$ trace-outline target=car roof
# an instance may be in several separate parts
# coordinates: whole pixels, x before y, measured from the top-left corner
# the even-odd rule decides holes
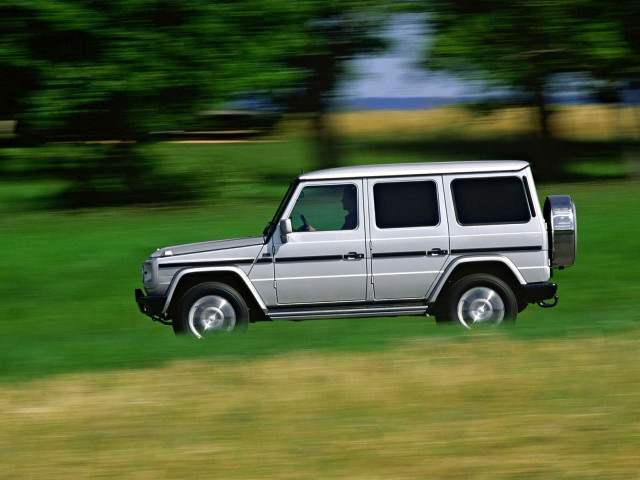
[[[363,178],[399,176],[438,175],[468,173],[482,173],[520,171],[528,167],[529,163],[525,161],[515,160],[493,160],[489,161],[470,161],[387,164],[352,166],[320,170],[303,174],[297,177],[301,180],[314,180],[356,178]]]

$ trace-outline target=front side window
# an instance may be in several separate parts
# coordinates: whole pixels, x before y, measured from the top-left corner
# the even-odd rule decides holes
[[[351,183],[341,185],[319,186],[308,186],[303,188],[291,213],[292,226],[294,231],[320,231],[343,230],[355,230],[358,225],[358,212],[357,187]]]
[[[432,181],[417,181],[413,182],[402,182],[376,183],[373,188],[374,197],[376,226],[381,229],[437,226],[440,222],[439,215],[436,184]]]
[[[520,177],[495,177],[493,178],[479,178],[459,179],[452,181],[452,191],[458,223],[462,225],[475,225],[521,223],[526,223],[532,218],[525,188]]]

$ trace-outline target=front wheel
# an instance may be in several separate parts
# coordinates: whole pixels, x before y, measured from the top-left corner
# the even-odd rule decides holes
[[[184,294],[180,303],[177,316],[174,320],[173,326],[176,334],[186,334],[201,338],[218,333],[246,330],[249,317],[247,305],[243,298],[237,291],[225,284],[214,282],[208,282],[194,286]]]
[[[515,296],[509,285],[499,278],[491,275],[476,274],[466,277],[460,280],[452,286],[449,297],[448,310],[448,317],[469,329],[484,326],[495,326],[505,323],[511,323],[515,321],[518,310],[518,304]]]

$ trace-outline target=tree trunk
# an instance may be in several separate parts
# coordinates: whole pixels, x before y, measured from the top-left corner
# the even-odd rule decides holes
[[[326,115],[322,112],[318,111],[313,113],[312,122],[314,139],[316,146],[317,167],[323,169],[338,167],[340,163],[337,141],[337,137],[331,124]]]
[[[340,163],[337,145],[337,136],[326,113],[329,111],[331,94],[334,89],[338,75],[338,61],[335,55],[325,53],[311,56],[307,59],[310,65],[311,75],[309,86],[308,99],[311,109],[313,133],[316,146],[316,163],[319,169],[338,167]]]
[[[536,169],[536,174],[538,178],[555,179],[559,177],[559,164],[561,161],[556,143],[553,138],[550,126],[549,119],[551,112],[546,101],[542,82],[538,82],[535,86],[534,97],[534,102],[537,113],[539,124],[539,137],[538,148],[534,149],[532,161]]]
[[[541,85],[537,85],[534,94],[534,103],[537,110],[541,137],[546,140],[551,138],[551,132],[549,126],[549,117],[551,113],[549,109],[545,99],[543,87]]]

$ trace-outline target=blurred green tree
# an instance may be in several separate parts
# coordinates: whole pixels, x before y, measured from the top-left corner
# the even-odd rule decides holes
[[[637,26],[640,4],[635,0],[626,0],[610,3],[591,0],[557,1],[505,0],[477,0],[473,2],[458,0],[436,0],[427,2],[412,2],[410,7],[427,11],[431,41],[425,53],[423,64],[426,68],[445,71],[528,94],[538,113],[540,133],[547,146],[552,133],[549,118],[551,111],[547,102],[548,86],[561,75],[575,73],[586,74],[598,88],[606,84],[614,84],[623,78],[640,75],[640,37]],[[557,160],[549,150],[543,148],[539,166],[550,175],[556,169]]]
[[[186,128],[197,109],[207,107],[237,91],[261,89],[287,81],[293,73],[282,67],[280,38],[289,38],[286,29],[275,20],[282,9],[274,2],[260,1],[224,2],[165,0],[48,0],[44,2],[6,0],[0,6],[0,119],[17,119],[25,135],[51,140],[144,140],[149,131]],[[69,180],[70,186],[61,199],[69,206],[99,205],[126,202],[153,201],[155,191],[173,192],[181,199],[187,194],[179,181],[170,189],[166,178],[155,171],[155,162],[137,149],[124,145],[117,147],[83,146],[81,163],[77,151],[68,154],[73,161],[59,160],[65,167],[51,170]],[[265,48],[273,42],[274,49]]]
[[[424,62],[427,68],[452,72],[473,79],[480,80],[532,94],[539,113],[541,135],[547,138],[550,134],[548,119],[549,114],[545,100],[545,89],[550,75],[574,70],[574,60],[569,38],[566,34],[568,23],[572,21],[567,12],[561,11],[566,8],[566,2],[533,2],[526,0],[508,0],[504,1],[482,0],[474,2],[450,1],[446,0],[429,3],[429,23],[432,27],[433,39]]]
[[[32,131],[48,138],[81,139],[141,139],[149,131],[181,128],[188,125],[194,111],[212,107],[237,92],[268,92],[284,99],[298,111],[312,112],[318,140],[320,165],[327,166],[337,163],[334,137],[324,115],[338,78],[344,74],[346,61],[356,55],[374,51],[383,45],[374,33],[381,24],[381,9],[387,2],[379,0],[301,0],[297,2],[283,2],[279,0],[244,0],[213,2],[206,0],[102,0],[48,0],[44,2],[5,0],[0,6],[0,115],[18,119]]]
[[[212,2],[196,0],[187,3],[176,0],[111,0],[100,2],[89,0],[49,0],[45,2],[30,2],[7,0],[0,7],[0,72],[2,76],[0,106],[1,114],[18,116],[35,131],[51,136],[62,135],[83,138],[138,138],[147,131],[183,125],[195,109],[211,105],[233,92],[275,86],[293,74],[283,69],[277,42],[286,32],[285,27],[267,19],[278,17],[274,2]],[[275,44],[273,50],[265,46]]]
[[[349,61],[359,55],[371,54],[386,48],[387,43],[381,35],[381,30],[390,11],[388,2],[377,0],[324,0],[303,0],[296,3],[297,12],[300,16],[296,23],[299,28],[293,32],[285,63],[298,74],[288,101],[292,110],[311,113],[317,148],[318,168],[328,168],[338,166],[340,162],[339,150],[337,146],[337,135],[326,116],[330,108],[336,85],[340,79],[349,74],[347,66]]]

